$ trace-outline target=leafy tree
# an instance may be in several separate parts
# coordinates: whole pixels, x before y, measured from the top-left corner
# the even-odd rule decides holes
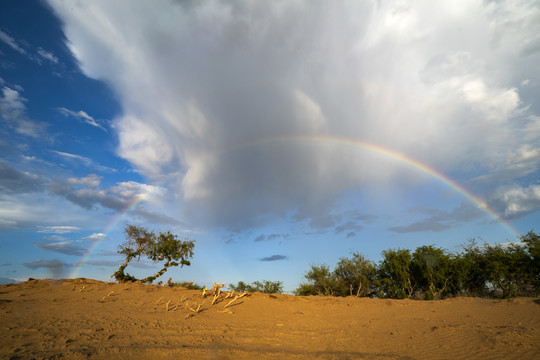
[[[493,288],[494,291],[501,290],[503,299],[517,296],[519,289],[522,288],[523,281],[527,276],[527,269],[528,257],[526,251],[522,246],[514,244],[507,246],[503,246],[499,244],[493,246],[489,245],[485,245],[483,250],[485,258],[485,272],[486,278]]]
[[[190,262],[189,259],[193,257],[194,241],[180,241],[177,236],[167,231],[167,233],[160,233],[148,249],[147,255],[149,259],[155,262],[160,261],[165,261],[163,268],[154,275],[143,279],[142,282],[147,282],[151,283],[158,277],[165,273],[169,267],[181,265],[181,267],[185,266],[190,266]]]
[[[229,288],[235,291],[242,292],[246,291],[249,292],[259,292],[269,294],[277,293],[279,294],[283,293],[283,283],[280,281],[273,281],[263,280],[262,282],[256,281],[250,284],[244,283],[246,282],[240,281],[236,284],[229,284]]]
[[[146,254],[149,250],[153,241],[155,234],[142,227],[133,225],[127,225],[124,229],[126,240],[119,248],[118,253],[122,254],[126,257],[124,263],[119,266],[119,270],[112,275],[118,282],[133,282],[138,280],[129,274],[123,272],[130,261],[135,258],[140,259],[141,255]]]
[[[436,248],[430,245],[417,248],[412,257],[411,267],[411,271],[418,289],[424,291],[425,298],[429,300],[442,297],[443,293],[447,292],[449,288],[449,283],[453,276],[453,269],[450,256],[445,253],[442,249]]]
[[[342,291],[340,282],[330,270],[330,268],[325,264],[319,266],[315,265],[311,265],[311,271],[310,269],[304,277],[308,280],[308,284],[301,284],[295,293],[302,295],[313,295],[311,294],[331,296],[341,294]]]
[[[345,286],[345,293],[340,295],[358,296],[357,297],[370,295],[372,285],[376,271],[376,267],[374,263],[355,251],[352,258],[341,258],[334,271],[334,274],[337,278]]]
[[[313,284],[301,283],[298,288],[294,290],[294,294],[298,296],[308,296],[317,295],[317,291],[314,285]]]
[[[527,286],[528,292],[527,290],[528,295],[538,296],[540,292],[540,235],[535,233],[531,230],[525,235],[521,236],[520,240],[524,243],[528,256],[527,266],[528,282]]]
[[[405,249],[399,249],[397,250],[387,250],[382,252],[383,258],[379,267],[377,285],[379,289],[379,297],[394,298],[400,299],[412,297],[415,289],[412,280],[411,271],[412,257],[410,251]]]
[[[123,264],[119,266],[119,270],[112,275],[116,280],[120,282],[139,281],[139,280],[132,276],[124,272],[129,262],[136,257],[138,261],[142,255],[155,262],[165,261],[163,268],[154,275],[146,278],[140,281],[143,282],[152,283],[155,279],[163,274],[171,266],[185,265],[190,266],[189,259],[193,257],[194,241],[190,240],[180,241],[177,236],[169,232],[156,234],[140,226],[130,225],[126,225],[124,230],[126,238],[126,242],[120,246],[118,253],[123,254],[126,258]]]

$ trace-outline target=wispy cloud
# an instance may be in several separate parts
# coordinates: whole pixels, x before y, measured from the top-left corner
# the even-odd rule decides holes
[[[0,41],[2,41],[8,45],[13,49],[18,52],[22,54],[26,54],[26,50],[23,49],[15,40],[15,39],[6,33],[4,31],[0,30]]]
[[[84,111],[81,110],[77,112],[68,109],[63,107],[60,107],[56,109],[62,114],[66,116],[70,116],[89,125],[102,129],[103,131],[107,131],[103,126],[96,121],[93,117],[89,115]]]
[[[19,134],[32,137],[37,138],[45,134],[45,124],[34,121],[29,118],[26,113],[26,107],[25,103],[28,100],[20,95],[19,91],[13,89],[6,86],[2,87],[2,94],[0,97],[0,116]]]
[[[106,237],[106,234],[100,233],[94,233],[90,235],[83,238],[83,239],[90,240],[93,242],[102,240],[102,239]]]
[[[55,150],[51,150],[52,152],[73,163],[81,164],[87,167],[94,168],[97,170],[105,172],[116,172],[116,169],[101,165],[89,158],[84,156],[68,153]]]
[[[52,52],[47,51],[40,47],[38,47],[37,52],[40,57],[48,61],[53,64],[57,64],[59,60],[58,59]]]
[[[99,183],[100,177],[92,175],[82,178],[70,178],[62,182],[50,182],[47,186],[48,190],[55,194],[63,197],[75,204],[87,209],[91,209],[98,205],[118,212],[122,212],[131,209],[131,214],[151,223],[160,224],[185,225],[184,223],[164,214],[151,210],[144,206],[155,202],[160,203],[166,194],[166,190],[160,187],[131,181],[118,183],[106,189],[99,189]]]
[[[284,260],[288,259],[288,257],[283,255],[272,255],[272,256],[261,258],[260,261],[277,261]]]
[[[42,260],[36,260],[29,263],[23,263],[24,266],[30,269],[35,270],[42,268],[46,269],[51,274],[53,278],[59,278],[65,276],[68,270],[72,265],[68,264],[56,259],[52,260],[46,260],[40,259]]]
[[[258,236],[254,239],[255,242],[266,241],[270,241],[275,240],[281,238],[286,239],[291,235],[289,234],[277,234],[273,233],[275,234],[270,234],[268,235],[262,234]]]
[[[478,220],[485,219],[487,215],[479,208],[464,200],[460,205],[449,212],[437,209],[425,208],[424,207],[411,209],[410,212],[422,213],[428,215],[428,217],[419,221],[412,222],[410,225],[390,227],[389,230],[398,233],[423,232],[429,231],[438,232],[443,231],[458,226],[463,223],[478,221]]]
[[[34,174],[19,171],[10,164],[0,159],[0,191],[5,194],[13,194],[34,192],[43,190],[45,185],[45,180]]]
[[[72,241],[62,241],[64,242],[46,243],[34,242],[34,245],[44,250],[60,253],[68,255],[78,256],[82,256],[86,253],[88,249],[86,247],[74,245]]]
[[[82,230],[78,227],[74,226],[44,226],[46,227],[42,227],[36,232],[42,233],[63,234],[76,232]]]

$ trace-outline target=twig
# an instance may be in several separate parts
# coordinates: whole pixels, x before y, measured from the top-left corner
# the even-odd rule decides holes
[[[114,290],[110,292],[107,296],[107,297],[111,296],[114,292]]]
[[[240,297],[238,295],[236,296],[228,303],[223,307],[226,308],[229,306]]]
[[[81,292],[85,289],[85,286],[84,286],[78,291]]]
[[[218,294],[214,295],[211,305],[215,305],[214,304],[219,296],[219,292]]]
[[[163,298],[163,296],[161,297],[157,300],[155,304],[157,305]]]
[[[169,310],[169,305],[171,301],[170,299],[166,304],[166,312],[170,311]]]

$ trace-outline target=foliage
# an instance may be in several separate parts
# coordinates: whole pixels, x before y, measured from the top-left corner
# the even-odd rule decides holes
[[[382,260],[376,265],[358,253],[353,253],[353,258],[341,258],[332,272],[327,265],[311,265],[311,269],[304,275],[308,282],[301,284],[295,291],[296,295],[357,296],[374,296],[399,299],[421,296],[426,299],[436,299],[458,295],[511,298],[517,296],[540,296],[540,236],[532,231],[520,237],[521,242],[517,243],[478,246],[474,239],[469,241],[460,253],[453,254],[432,245],[418,247],[413,253],[408,249],[387,250],[382,252]]]
[[[304,277],[310,282],[307,284],[301,284],[307,289],[310,285],[310,292],[317,295],[333,295],[331,296],[340,295],[343,291],[342,284],[336,276],[332,273],[327,265],[324,264],[319,266],[315,265],[311,265],[311,268]]]
[[[382,252],[383,258],[378,270],[378,293],[379,297],[402,299],[403,298],[410,298],[414,293],[414,287],[412,281],[411,267],[412,265],[412,257],[410,251],[405,249],[400,249],[396,250],[387,250]]]
[[[182,287],[191,290],[202,290],[203,288],[204,287],[192,282],[183,281],[179,282],[172,282],[168,285],[171,287]]]
[[[376,272],[376,267],[374,263],[355,251],[352,258],[341,258],[334,271],[334,276],[343,284],[345,289],[343,289],[340,295],[345,296],[347,295],[360,297],[363,296],[369,296],[372,291],[372,284],[374,280]]]
[[[239,281],[236,285],[234,284],[229,284],[229,288],[235,291],[240,292],[259,292],[269,294],[276,293],[280,294],[283,293],[283,283],[280,281],[273,281],[263,280],[262,282],[258,281],[252,282],[251,284],[247,284],[243,281]]]
[[[126,225],[124,230],[127,241],[120,246],[118,253],[123,254],[126,258],[123,264],[119,266],[119,270],[112,275],[118,282],[127,282],[140,281],[144,283],[151,283],[158,277],[164,274],[169,267],[181,265],[181,267],[190,265],[189,259],[193,257],[194,241],[190,240],[180,241],[178,237],[170,232],[156,234],[140,226],[132,225]],[[142,255],[155,262],[165,261],[163,268],[153,275],[139,280],[124,271],[130,261],[136,258],[138,261]]]
[[[453,276],[453,268],[451,265],[451,258],[444,250],[436,248],[431,246],[422,246],[416,249],[412,256],[411,267],[411,272],[417,289],[421,291],[425,294],[425,298],[429,300],[441,298],[443,293],[448,292],[449,286],[449,282]]]

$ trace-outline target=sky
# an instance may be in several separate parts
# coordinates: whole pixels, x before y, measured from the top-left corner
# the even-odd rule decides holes
[[[124,0],[112,1],[31,0],[1,3],[0,21],[0,279],[87,277],[106,281],[123,261],[117,253],[127,223],[197,241],[191,267],[172,268],[161,278],[205,284],[263,280],[282,281],[287,292],[295,290],[312,263],[332,266],[355,251],[379,262],[382,250],[434,245],[456,253],[470,239],[491,244],[513,242],[540,224],[540,4],[536,1],[414,1],[220,1]],[[143,260],[129,264],[127,272],[145,277],[158,271],[160,265]]]

